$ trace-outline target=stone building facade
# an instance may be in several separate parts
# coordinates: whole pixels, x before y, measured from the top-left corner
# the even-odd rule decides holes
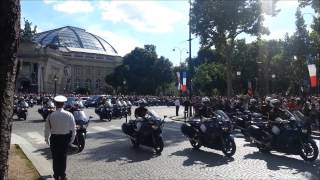
[[[83,29],[67,26],[60,28],[40,33],[36,35],[33,42],[22,42],[19,47],[18,54],[19,70],[16,87],[18,92],[45,93],[52,93],[56,90],[57,93],[71,93],[82,88],[83,89],[87,89],[92,94],[96,94],[103,93],[105,88],[105,76],[113,71],[114,68],[122,63],[122,57],[119,56],[116,51],[108,42],[97,36],[87,32]]]

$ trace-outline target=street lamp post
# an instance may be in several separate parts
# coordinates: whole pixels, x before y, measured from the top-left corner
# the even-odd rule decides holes
[[[54,75],[54,96],[56,96],[56,84],[58,79],[56,75]]]
[[[276,76],[275,74],[272,74],[271,78],[272,76],[272,92],[273,94],[275,87],[274,89],[274,84],[276,83],[274,83]]]
[[[187,55],[189,53],[187,49],[185,48],[174,47],[172,50],[173,51],[179,50],[179,56],[180,54],[179,59],[180,57],[179,61],[180,59],[179,63],[181,67],[182,59],[182,51],[184,51],[185,49]]]
[[[125,90],[126,80],[123,80],[123,94],[125,94]]]
[[[240,79],[241,75],[241,71],[237,71],[236,74],[239,85],[238,84],[239,90],[240,94],[241,92],[241,83]]]
[[[189,53],[186,48],[183,48],[175,47],[171,50],[174,51],[178,50],[179,52],[180,58],[179,69],[179,73],[181,73],[181,69],[182,57],[182,52],[184,51],[188,54]],[[182,95],[182,91],[180,88],[180,98]]]

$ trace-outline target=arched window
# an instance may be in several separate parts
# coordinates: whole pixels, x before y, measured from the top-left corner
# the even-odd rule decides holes
[[[87,89],[91,89],[91,80],[89,79],[88,78],[85,82],[85,86]]]
[[[75,85],[74,83],[75,87],[74,86],[75,89],[80,88],[80,79],[76,79],[75,81]]]
[[[71,80],[72,79],[68,78],[66,84],[66,90],[69,91],[71,90]]]
[[[97,78],[95,86],[96,90],[99,90],[101,86],[101,82],[99,78],[98,80]]]

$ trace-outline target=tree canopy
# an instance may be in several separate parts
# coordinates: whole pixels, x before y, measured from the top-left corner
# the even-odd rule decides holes
[[[153,45],[145,45],[144,48],[136,48],[128,54],[123,58],[123,64],[117,67],[114,72],[106,76],[106,82],[115,88],[119,92],[123,92],[139,94],[155,94],[161,91],[172,82],[174,78],[173,73],[172,63],[166,58],[162,56],[159,59],[156,53],[156,47]]]
[[[261,1],[243,0],[230,0],[226,1],[214,0],[209,1],[195,0],[192,5],[190,22],[191,28],[191,32],[200,37],[200,46],[209,48],[214,46],[221,56],[226,65],[227,76],[227,93],[230,97],[232,93],[232,80],[231,63],[234,57],[234,41],[238,35],[244,33],[256,36],[267,33],[268,31],[262,24],[263,20],[261,4]]]

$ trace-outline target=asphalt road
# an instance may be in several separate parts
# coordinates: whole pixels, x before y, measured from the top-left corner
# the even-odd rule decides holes
[[[225,157],[222,152],[202,147],[200,150],[193,150],[187,140],[180,131],[181,122],[173,121],[169,118],[174,116],[175,112],[174,107],[152,107],[156,112],[162,116],[167,114],[168,118],[164,126],[163,135],[165,142],[165,146],[161,155],[155,155],[151,148],[143,147],[136,149],[132,148],[131,142],[128,139],[121,131],[120,127],[125,120],[116,119],[109,122],[100,121],[94,112],[93,108],[85,109],[86,114],[94,117],[89,125],[85,148],[82,153],[68,155],[68,163],[67,174],[69,179],[81,180],[98,179],[319,179],[320,175],[320,161],[319,159],[312,163],[303,161],[299,156],[282,154],[274,151],[269,154],[260,153],[257,148],[246,142],[240,134],[235,134],[237,149],[235,155],[231,158]],[[44,141],[43,135],[44,123],[37,111],[38,107],[29,108],[29,113],[27,121],[14,120],[13,125],[13,133],[18,136],[30,142],[34,149],[51,162],[50,151]]]

